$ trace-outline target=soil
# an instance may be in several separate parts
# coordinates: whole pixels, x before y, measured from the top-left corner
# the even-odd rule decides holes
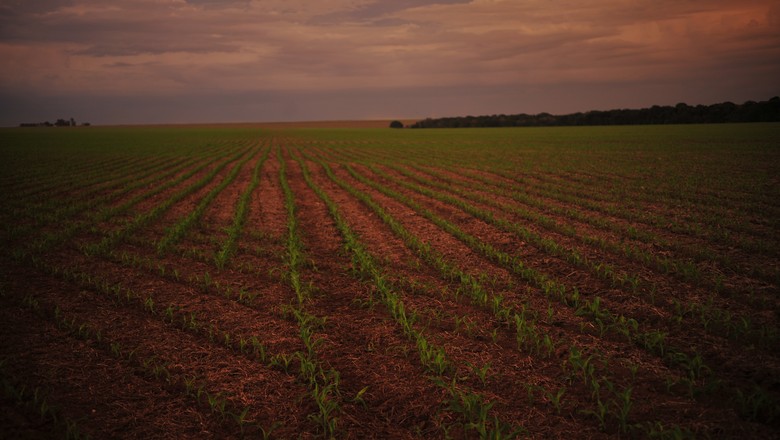
[[[398,154],[351,145],[340,148],[325,142],[266,137],[254,143],[222,144],[228,154],[181,183],[135,204],[128,212],[72,231],[66,242],[42,250],[29,245],[42,235],[68,230],[69,222],[89,222],[90,213],[76,213],[61,221],[33,220],[32,211],[18,220],[42,222],[35,237],[14,240],[0,255],[0,371],[6,389],[37,390],[38,395],[6,393],[0,400],[0,436],[7,438],[62,438],[71,429],[94,438],[261,438],[323,438],[314,387],[299,370],[306,349],[294,311],[297,306],[319,319],[312,356],[324,371],[338,372],[336,438],[477,438],[462,412],[465,402],[447,392],[448,383],[489,403],[486,427],[521,428],[531,438],[632,438],[667,429],[713,438],[776,438],[780,428],[765,406],[752,415],[736,398],[740,393],[772,399],[780,398],[780,359],[775,345],[725,335],[703,325],[692,313],[675,322],[675,301],[702,304],[711,293],[707,285],[684,280],[553,231],[486,203],[468,202],[585,255],[591,260],[606,262],[657,286],[658,302],[648,299],[649,292],[615,285],[449,203],[419,193],[399,183],[412,180],[386,164]],[[541,286],[455,237],[407,204],[355,178],[347,168],[414,201],[467,233],[592,299],[598,297],[609,311],[635,320],[643,332],[663,332],[666,343],[689,355],[700,354],[706,365],[701,377],[688,377],[690,370],[600,324],[597,320],[542,292]],[[403,303],[414,331],[445,354],[449,369],[439,375],[426,368],[415,341],[378,297],[372,278],[352,271],[352,258],[324,201],[304,179],[304,169],[338,209]],[[777,285],[747,270],[754,265],[776,264],[769,255],[750,255],[732,248],[737,265],[731,272],[714,263],[739,295],[717,294],[714,305],[735,315],[753,317],[756,328],[777,329]],[[183,238],[162,254],[155,245],[242,161],[235,158],[210,181],[100,254],[88,249],[196,182],[241,148],[249,158],[229,185],[216,195]],[[490,294],[484,305],[466,296],[459,278],[448,276],[389,227],[376,211],[348,191],[349,187],[367,195],[410,234],[430,246],[431,254],[475,280]],[[494,198],[503,206],[522,207],[573,227],[575,232],[674,256],[673,252],[492,193],[490,184],[476,190],[451,186]],[[299,305],[288,274],[288,212],[280,178],[282,167],[294,197],[297,225],[305,257],[299,275],[312,296]],[[269,148],[235,250],[222,268],[214,262],[234,221],[237,206],[265,149]],[[533,323],[533,330],[553,341],[550,352],[518,343],[515,324],[499,317],[491,306],[494,297]],[[554,184],[566,189],[600,177],[617,182],[627,176],[576,174],[560,176],[538,173],[527,178],[528,186]],[[165,178],[163,166],[149,186],[113,196],[104,206],[117,206],[182,175],[206,157]],[[439,181],[434,174],[478,184],[451,166],[405,167],[423,178]],[[557,200],[541,198],[545,203],[629,227],[632,222]],[[577,349],[591,360],[600,389],[569,361]],[[630,393],[632,403],[623,427],[617,416],[620,393]],[[703,237],[678,237],[686,246],[725,250]],[[759,286],[769,310],[760,310],[761,295],[747,302],[748,286]],[[130,168],[108,160],[117,179],[132,177]],[[39,415],[42,395],[55,410],[57,420]],[[84,202],[89,192],[82,187],[61,204]],[[669,241],[678,235],[662,228],[639,225]],[[506,185],[518,183],[493,173],[470,170]],[[38,186],[8,183],[8,190],[25,194]],[[40,186],[39,196],[63,196],[55,187]],[[610,410],[603,423],[598,418],[599,403]],[[389,178],[373,172],[364,162],[375,163]],[[459,198],[455,191],[420,185]],[[262,352],[250,349],[250,340],[262,345]],[[324,161],[338,180],[325,173]]]

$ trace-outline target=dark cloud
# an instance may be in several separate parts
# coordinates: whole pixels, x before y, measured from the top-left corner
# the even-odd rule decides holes
[[[209,8],[236,8],[234,7],[244,8],[248,7],[253,0],[186,0],[187,4]]]
[[[196,5],[220,5],[227,6],[237,4],[246,5],[252,2],[250,0],[186,0],[186,3]]]
[[[238,43],[227,41],[220,33],[224,31],[223,25],[206,22],[201,23],[196,20],[175,20],[163,10],[148,14],[132,13],[106,16],[101,14],[70,15],[64,16],[53,15],[30,17],[22,21],[18,20],[0,18],[0,38],[6,42],[51,43],[74,43],[80,47],[69,51],[73,54],[103,57],[108,56],[126,56],[142,54],[162,54],[170,52],[189,52],[199,54],[214,52],[233,52],[239,49]]]
[[[109,63],[104,65],[105,67],[110,68],[122,68],[133,67],[134,65],[130,63],[122,62],[116,62],[112,63]]]
[[[397,24],[409,22],[395,18],[388,18],[388,16],[394,13],[420,7],[435,5],[467,4],[471,0],[395,0],[391,1],[377,0],[358,7],[313,17],[309,23],[319,25],[346,22],[365,22],[374,24],[387,25],[389,19]]]
[[[17,16],[25,14],[41,14],[58,10],[64,7],[73,5],[75,0],[0,0],[0,16]]]
[[[104,43],[92,45],[85,49],[72,51],[73,55],[83,55],[99,57],[121,57],[147,54],[158,55],[175,52],[184,52],[194,54],[206,54],[216,52],[226,53],[239,51],[240,47],[233,44],[203,41],[181,42],[176,42],[172,44],[163,44],[159,41],[152,39],[144,41],[126,41],[118,40],[111,44]]]
[[[388,1],[378,0],[348,12],[349,16],[355,18],[371,19],[385,16],[400,11],[426,6],[437,5],[469,4],[470,0],[400,0]]]

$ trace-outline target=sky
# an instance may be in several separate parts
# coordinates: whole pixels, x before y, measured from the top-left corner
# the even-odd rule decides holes
[[[780,95],[780,0],[317,0],[0,0],[0,127],[67,117],[98,124],[239,122],[407,118],[548,112],[554,114],[658,105],[759,101]]]

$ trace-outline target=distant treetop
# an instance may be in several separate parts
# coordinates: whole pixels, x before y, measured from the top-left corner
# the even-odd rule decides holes
[[[402,128],[404,127],[403,123],[397,120],[393,120],[390,124],[389,127],[392,128]]]
[[[710,105],[690,106],[682,102],[674,106],[656,106],[640,109],[619,109],[603,111],[592,111],[561,115],[552,115],[548,113],[541,113],[534,115],[527,114],[450,117],[433,119],[429,118],[417,122],[410,127],[412,128],[496,127],[543,126],[619,125],[661,124],[725,123],[732,122],[780,122],[780,97],[774,97],[769,100],[760,102],[748,101],[740,105],[729,102]]]
[[[22,123],[18,126],[23,127],[76,127],[77,123],[73,117],[66,119],[58,118],[54,124],[48,121],[43,122],[27,123]],[[90,122],[84,122],[81,126],[90,126]]]

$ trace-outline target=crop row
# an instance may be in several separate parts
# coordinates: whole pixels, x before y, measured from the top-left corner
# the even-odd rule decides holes
[[[424,163],[444,155],[433,136],[391,150],[382,141],[320,141],[306,136],[242,141],[205,146],[192,156],[168,155],[127,161],[105,160],[105,170],[71,182],[67,199],[56,187],[65,177],[30,175],[31,184],[16,185],[20,192],[34,191],[41,198],[9,216],[23,219],[4,254],[15,262],[2,262],[16,285],[37,271],[46,281],[31,281],[30,295],[14,289],[14,301],[36,315],[203,410],[227,431],[268,436],[306,432],[328,438],[364,433],[360,420],[386,427],[410,417],[410,427],[387,432],[502,439],[577,426],[586,433],[671,438],[718,432],[770,432],[780,414],[772,382],[759,376],[771,374],[776,327],[768,314],[752,321],[757,304],[730,305],[746,292],[728,281],[721,287],[706,265],[713,263],[753,279],[753,285],[772,284],[773,268],[752,271],[742,259],[730,260],[693,252],[697,238],[672,244],[676,232],[642,222],[632,231],[631,219],[582,205],[614,206],[581,193],[589,175],[556,176],[556,164],[530,173],[527,181],[479,159],[467,168],[461,160]],[[259,395],[248,395],[169,352],[148,350],[147,341],[191,339],[201,350],[227,352],[220,365],[255,365],[249,369],[295,384],[293,393],[277,391],[270,382],[253,392],[269,392],[269,403],[289,398],[298,414],[270,416]],[[425,407],[415,416],[412,404],[389,400],[401,383],[424,390]],[[148,321],[149,336],[123,333],[121,329]],[[755,355],[757,375],[743,375],[746,357]],[[420,146],[421,155],[405,161],[400,154]],[[60,282],[66,289],[34,289]],[[705,418],[703,423],[687,420],[693,413]],[[653,252],[656,241],[667,252]]]

